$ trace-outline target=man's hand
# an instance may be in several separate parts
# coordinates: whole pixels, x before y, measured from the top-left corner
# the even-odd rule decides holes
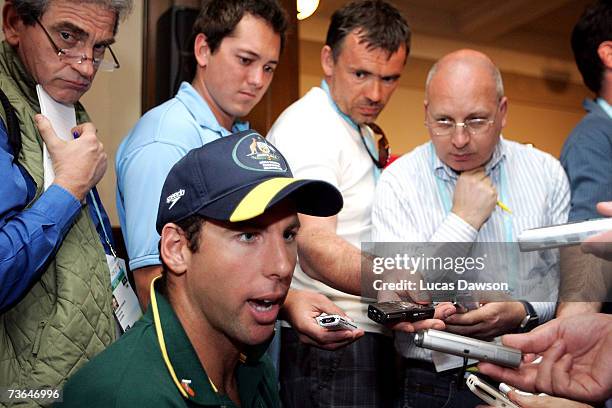
[[[589,238],[582,243],[581,248],[585,253],[590,253],[600,258],[610,261],[612,261],[612,231],[608,231],[596,235]],[[610,218],[612,215],[612,201],[609,202],[601,202],[597,204],[597,209],[599,213]]]
[[[462,314],[458,313],[451,316],[445,321],[447,330],[457,334],[484,339],[490,339],[502,334],[508,333],[518,327],[525,316],[525,310],[523,306],[520,302],[493,302],[485,304],[479,308]]]
[[[314,292],[290,289],[284,304],[282,312],[286,319],[298,333],[300,341],[306,344],[329,350],[334,350],[347,345],[364,335],[363,329],[349,330],[328,330],[319,326],[315,318],[322,313],[332,314],[336,314],[347,317],[346,313],[332,302],[326,296]]]
[[[485,173],[484,167],[480,167],[475,169],[461,173],[457,181],[453,198],[453,205],[451,211],[468,223],[478,231],[494,210],[497,200],[497,192],[491,180]]]
[[[392,330],[401,331],[409,333],[413,333],[420,330],[430,329],[443,330],[446,328],[444,320],[456,312],[455,306],[449,302],[444,302],[437,305],[436,304],[434,318],[413,322],[402,322],[387,326]]]
[[[53,129],[49,120],[42,115],[36,115],[34,118],[39,131],[47,147],[52,161],[55,174],[54,183],[64,188],[80,201],[84,199],[86,195],[102,178],[107,168],[107,156],[103,149],[102,143],[97,139],[95,126],[90,123],[85,123],[73,128],[72,132],[80,135],[77,139],[66,141],[58,137]]]
[[[514,390],[508,393],[508,398],[517,403],[521,408],[593,408],[589,405],[571,400],[548,396],[542,396],[534,395],[530,396],[517,394]],[[480,405],[476,408],[492,408],[494,407]]]
[[[444,320],[456,312],[455,306],[450,302],[443,302],[436,305],[434,316],[432,319],[428,319],[415,322],[401,322],[387,325],[388,329],[409,333],[413,333],[420,330],[430,329],[445,330],[445,325]],[[416,305],[427,305],[432,303],[428,292],[417,289],[411,291],[406,289],[404,290],[380,290],[376,293],[378,302],[385,302],[402,301],[412,303]],[[415,287],[419,288],[416,282],[423,279],[419,272],[409,273],[395,269],[385,272],[383,281],[387,284],[411,281],[415,283]]]
[[[584,315],[558,318],[538,327],[529,333],[506,335],[502,339],[504,345],[520,349],[524,355],[524,360],[518,369],[503,368],[489,363],[480,363],[479,368],[482,373],[527,391],[545,393],[582,401],[602,401],[612,396],[612,321],[612,316],[598,313]],[[531,363],[534,359],[534,354],[542,354],[542,361],[538,364]]]
[[[523,408],[592,408],[591,406],[580,402],[550,396],[526,395],[521,395],[513,390],[508,393],[508,398],[516,403]]]

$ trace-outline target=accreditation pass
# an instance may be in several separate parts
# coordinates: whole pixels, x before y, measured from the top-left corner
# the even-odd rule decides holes
[[[127,271],[125,262],[122,258],[106,255],[107,261],[110,271],[112,294],[113,292],[112,304],[115,315],[120,325],[124,332],[131,328],[134,324],[142,315],[138,300],[129,282],[126,271]]]

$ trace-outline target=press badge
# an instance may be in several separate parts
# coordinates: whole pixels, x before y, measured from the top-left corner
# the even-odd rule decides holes
[[[121,258],[110,255],[106,255],[107,262],[109,267],[110,273],[112,293],[112,304],[115,315],[120,325],[124,332],[130,329],[142,315],[138,300],[129,282],[126,271],[127,271],[125,261]]]

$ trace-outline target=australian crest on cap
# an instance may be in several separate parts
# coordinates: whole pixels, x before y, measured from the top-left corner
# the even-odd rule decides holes
[[[267,141],[256,132],[253,132],[241,137],[234,147],[232,154],[233,159],[237,165],[245,169],[255,171],[261,171],[278,172],[283,173],[287,171],[287,165],[284,159],[274,147],[267,143]]]

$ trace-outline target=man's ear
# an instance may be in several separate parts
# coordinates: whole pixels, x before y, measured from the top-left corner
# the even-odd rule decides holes
[[[598,47],[598,55],[604,66],[608,69],[612,69],[612,41],[603,41]]]
[[[508,104],[508,100],[506,96],[503,96],[500,101],[499,104],[499,113],[501,117],[501,122],[502,128],[506,126],[506,121]]]
[[[205,34],[199,33],[196,37],[194,43],[194,55],[198,66],[203,67],[207,67],[211,53],[210,49],[207,42],[207,38]]]
[[[169,223],[164,226],[161,234],[160,249],[160,254],[161,258],[168,268],[170,273],[176,275],[183,274],[187,269],[190,253],[187,240],[181,228],[172,223]]]
[[[19,45],[20,36],[24,27],[24,23],[18,14],[16,10],[12,0],[6,0],[2,12],[3,33],[6,40],[11,46],[16,47]]]
[[[333,74],[335,63],[333,55],[333,50],[326,44],[321,51],[321,64],[325,77],[331,77]]]

